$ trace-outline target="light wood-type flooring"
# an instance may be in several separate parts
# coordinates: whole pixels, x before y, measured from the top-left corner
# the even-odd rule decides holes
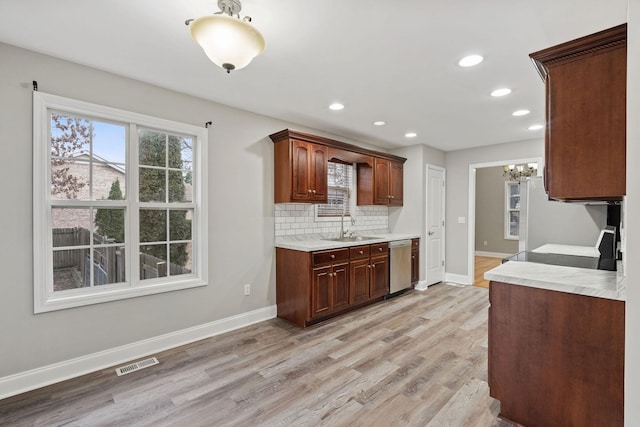
[[[500,265],[502,261],[502,258],[489,257],[479,256],[475,256],[474,263],[474,281],[473,285],[478,287],[489,288],[489,281],[484,279],[484,273]]]
[[[486,289],[438,284],[423,292],[413,291],[305,329],[300,329],[278,318],[157,354],[160,364],[119,377],[110,369],[91,374],[0,401],[0,426],[377,426],[441,426],[462,427],[509,426],[497,418],[500,403],[490,398],[487,382],[487,321],[488,293]]]

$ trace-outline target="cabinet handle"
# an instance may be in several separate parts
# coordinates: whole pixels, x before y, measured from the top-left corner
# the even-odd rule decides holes
[[[330,257],[331,259],[335,259],[335,254],[331,254]]]

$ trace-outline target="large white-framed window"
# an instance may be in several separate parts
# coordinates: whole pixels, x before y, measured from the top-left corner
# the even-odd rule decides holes
[[[504,238],[508,240],[519,240],[520,210],[520,182],[506,181],[505,184],[505,205],[504,228]]]
[[[334,221],[343,216],[350,217],[355,205],[353,196],[354,192],[354,168],[353,164],[330,161],[327,168],[328,188],[328,203],[324,204],[316,204],[315,217],[315,221]]]
[[[206,285],[208,276],[207,261],[207,235],[206,168],[207,132],[204,128],[39,92],[33,92],[34,206],[34,311],[38,313]]]

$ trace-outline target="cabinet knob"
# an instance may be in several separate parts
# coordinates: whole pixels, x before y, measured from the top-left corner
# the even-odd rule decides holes
[[[364,253],[363,250],[360,250],[359,253],[360,254],[362,255]]]
[[[311,193],[313,191],[310,189],[308,189],[308,193]]]
[[[315,194],[316,192],[316,190],[312,190],[312,193]]]
[[[413,259],[415,259],[415,256],[410,257]]]
[[[367,265],[367,266],[370,270],[372,267],[371,265]]]
[[[335,259],[335,254],[331,254],[330,257],[331,259]]]
[[[392,196],[390,195],[386,196],[390,199]]]
[[[392,195],[389,197],[393,199],[395,197]]]
[[[381,253],[383,250],[383,248],[378,248],[378,249]]]
[[[374,269],[375,269],[376,265],[374,265],[370,266]]]

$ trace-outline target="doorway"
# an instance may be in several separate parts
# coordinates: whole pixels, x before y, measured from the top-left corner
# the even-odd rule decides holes
[[[541,176],[542,170],[542,158],[531,158],[509,159],[483,163],[469,164],[468,215],[468,250],[467,254],[468,266],[467,270],[468,272],[467,283],[474,284],[476,277],[475,247],[476,233],[475,227],[476,223],[476,173],[477,169],[515,164],[521,164],[536,163],[539,165],[537,174]]]

